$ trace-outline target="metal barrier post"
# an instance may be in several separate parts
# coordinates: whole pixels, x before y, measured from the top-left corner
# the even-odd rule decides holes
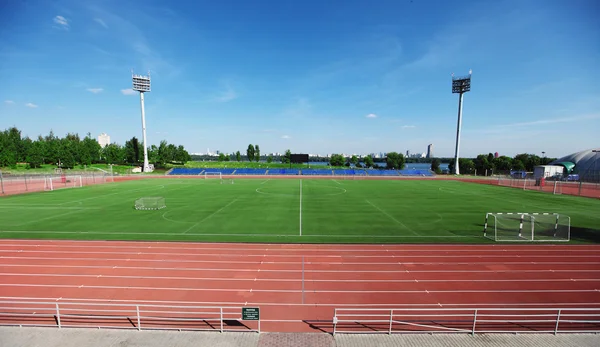
[[[136,305],[137,324],[138,331],[141,331],[141,321],[140,314],[139,305]]]
[[[476,322],[477,318],[477,314],[478,310],[476,308],[474,312],[474,317],[472,329],[472,336],[476,335],[475,334]]]
[[[61,328],[61,322],[60,315],[59,304],[57,303],[55,304],[56,308],[56,315],[58,326],[58,328]]]
[[[261,331],[261,321],[259,317],[258,324],[258,333],[262,332]]]
[[[223,309],[224,308],[220,307],[220,331],[222,334],[223,330]]]
[[[3,180],[2,173],[0,170],[0,190],[1,194],[4,194],[4,189]]]
[[[389,329],[388,334],[391,335],[392,331],[393,314],[394,310],[392,308],[390,311],[390,316]]]
[[[338,320],[337,317],[337,309],[334,309],[333,326],[333,336],[335,336],[336,332],[336,328]]]
[[[27,179],[27,175],[25,175],[24,178],[24,180],[26,191],[28,191]]]
[[[557,318],[555,327],[554,334],[556,335],[558,331],[559,321],[560,321],[561,309],[559,309],[557,314]]]

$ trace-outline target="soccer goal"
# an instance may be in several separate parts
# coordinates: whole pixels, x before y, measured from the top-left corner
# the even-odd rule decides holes
[[[52,191],[57,189],[66,188],[79,188],[83,186],[82,180],[82,176],[78,175],[69,175],[71,176],[63,175],[59,176],[44,176],[44,191]]]
[[[135,209],[138,210],[158,210],[162,209],[167,207],[166,206],[165,199],[162,197],[143,197],[136,200],[135,201]]]
[[[570,217],[568,216],[556,213],[487,213],[485,218],[484,231],[484,236],[495,241],[504,241],[513,242],[518,241],[541,242],[556,242],[560,241],[565,242],[570,240]]]
[[[222,176],[221,172],[204,172],[204,178],[207,179],[222,179]]]

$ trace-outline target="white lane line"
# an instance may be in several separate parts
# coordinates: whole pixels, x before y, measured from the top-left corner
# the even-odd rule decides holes
[[[154,300],[145,300],[111,299],[109,303],[115,303],[156,304],[164,304],[207,305],[240,305],[281,306],[341,307],[364,307],[365,303],[316,303],[312,304],[265,302],[257,302],[215,301],[176,301]],[[562,303],[558,302],[532,303],[513,303],[509,302],[503,303],[450,303],[442,305],[446,307],[475,307],[479,308],[484,307],[542,307],[565,307],[570,308],[587,307],[589,308],[600,307],[600,302],[570,302]],[[96,303],[106,303],[107,299],[87,298],[75,298],[71,299],[67,298],[21,297],[12,297],[0,296],[1,300],[24,300],[37,302],[44,301],[65,301],[75,303],[83,303],[87,302]],[[439,307],[441,303],[433,304],[421,303],[409,304],[400,304],[395,302],[393,303],[369,304],[369,306],[390,308],[415,307]]]
[[[0,273],[0,276],[42,277],[64,277],[87,278],[98,278],[131,279],[181,280],[224,281],[242,282],[244,281],[251,282],[261,281],[268,282],[301,282],[301,279],[291,278],[251,278],[211,277],[191,277],[169,276],[147,276],[135,275],[131,276],[121,275],[106,275],[84,274],[58,274],[36,273]],[[376,283],[439,283],[454,282],[452,283],[473,282],[498,283],[510,282],[600,282],[600,278],[591,278],[571,279],[564,278],[560,279],[550,278],[548,279],[449,279],[433,279],[417,280],[408,279],[404,280],[394,279],[375,279],[371,280],[353,279],[310,279],[311,282],[333,283],[339,282]]]
[[[95,266],[87,265],[57,265],[35,264],[0,264],[4,267],[16,267],[55,268],[95,269],[121,269],[128,270],[132,269],[140,271],[147,270],[153,271],[162,270],[176,271],[237,272],[265,272],[276,273],[280,272],[284,273],[301,272],[301,270],[295,269],[262,269],[218,268],[199,268],[165,267],[123,266],[99,265]],[[530,270],[411,270],[410,274],[419,273],[454,273],[458,274],[483,273],[509,273],[541,273],[545,272],[552,273],[599,273],[600,269],[587,270],[571,269],[555,270],[534,269]],[[313,270],[307,269],[306,273],[367,273],[403,274],[410,272],[406,270],[374,270],[370,269],[360,270]]]
[[[591,293],[598,293],[597,289],[564,289],[554,290],[550,289],[544,290],[512,289],[508,290],[500,289],[491,289],[489,290],[313,290],[313,293],[332,293],[341,294],[345,293],[360,294],[374,294],[379,293],[402,294],[431,293]],[[138,290],[148,290],[155,291],[159,290],[178,291],[223,292],[248,292],[253,290],[240,289],[238,288],[209,288],[187,287],[157,287],[135,286],[113,286],[91,285],[86,285],[85,288],[94,289],[108,289],[113,290],[117,289]],[[40,284],[0,283],[0,287],[23,287],[27,288],[31,287],[48,288],[82,288],[84,285],[46,284]],[[257,289],[252,292],[267,293],[302,293],[300,289],[285,290],[275,289]]]

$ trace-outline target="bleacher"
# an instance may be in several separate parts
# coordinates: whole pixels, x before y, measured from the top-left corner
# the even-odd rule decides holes
[[[302,169],[301,172],[302,175],[314,175],[329,176],[333,174],[331,169]]]
[[[396,170],[392,170],[386,169],[382,170],[376,169],[371,169],[373,170],[368,170],[367,173],[370,176],[399,176],[399,172]]]
[[[267,175],[299,175],[299,170],[297,169],[270,169],[267,171]]]
[[[434,175],[432,171],[424,169],[406,169],[402,170],[399,170],[399,174],[403,176],[432,176]]]
[[[244,168],[240,169],[236,169],[234,173],[236,175],[264,175],[267,173],[267,169],[247,168]]]
[[[202,168],[173,168],[169,173],[168,175],[198,175],[202,173],[204,169]]]

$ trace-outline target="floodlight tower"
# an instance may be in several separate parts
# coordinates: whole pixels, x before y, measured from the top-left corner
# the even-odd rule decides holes
[[[455,154],[455,168],[454,172],[457,176],[459,173],[459,155],[460,139],[460,135],[462,120],[462,114],[463,94],[470,91],[472,70],[470,70],[468,76],[464,76],[456,77],[452,73],[452,93],[458,93],[459,95],[458,117],[457,128],[457,132]]]
[[[142,125],[143,139],[144,155],[144,159],[143,172],[148,172],[150,171],[147,148],[148,144],[146,136],[145,112],[144,105],[144,92],[151,92],[151,83],[150,74],[148,71],[148,76],[136,75],[132,72],[133,90],[138,91],[140,94],[141,109]]]

